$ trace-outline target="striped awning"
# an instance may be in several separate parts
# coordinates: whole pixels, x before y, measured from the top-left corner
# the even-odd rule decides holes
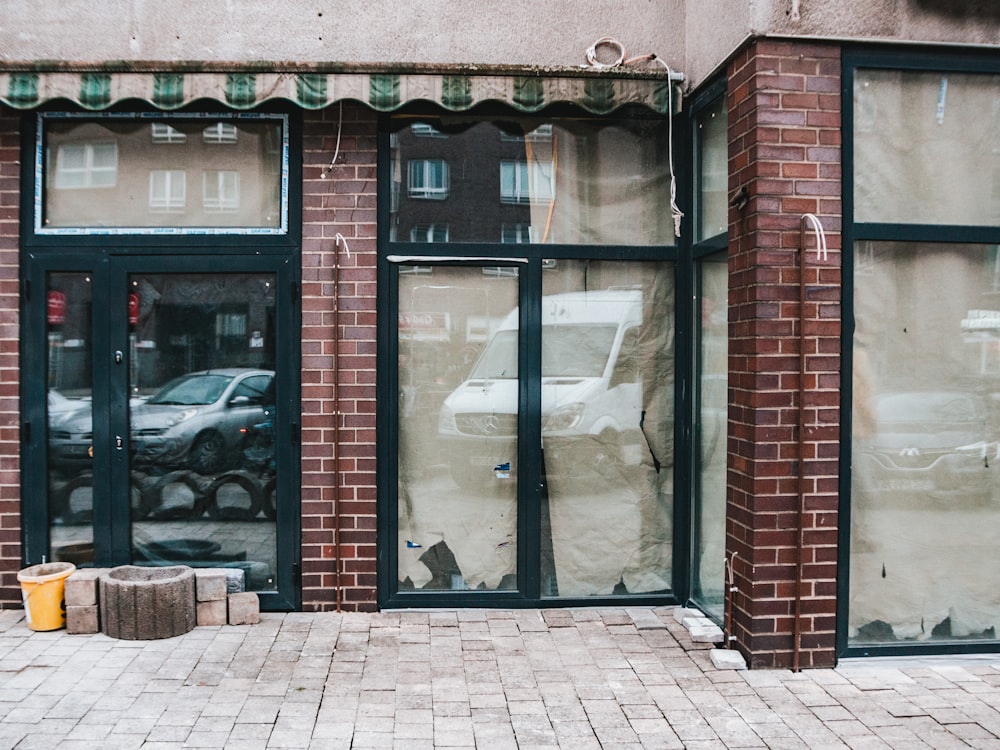
[[[545,68],[491,69],[463,66],[433,70],[417,69],[402,72],[390,69],[295,70],[278,72],[263,65],[255,70],[193,70],[167,71],[146,70],[70,69],[0,71],[0,102],[16,109],[29,109],[61,99],[89,110],[102,110],[126,101],[143,101],[163,110],[175,110],[199,100],[212,100],[236,109],[249,109],[268,101],[284,100],[304,109],[317,110],[339,101],[354,100],[381,112],[392,111],[410,102],[429,101],[451,111],[464,111],[486,102],[499,102],[525,113],[537,112],[552,104],[569,103],[595,114],[607,114],[627,105],[640,105],[659,113],[680,110],[680,75],[664,70]]]

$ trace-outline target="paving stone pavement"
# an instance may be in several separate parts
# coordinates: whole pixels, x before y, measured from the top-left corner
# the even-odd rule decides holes
[[[124,641],[104,636],[29,631],[19,610],[0,611],[0,749],[143,748],[407,748],[573,748],[810,748],[1000,748],[1000,656],[849,660],[830,670],[719,670],[711,664],[708,645],[694,643],[669,608],[598,608],[563,610],[388,611],[377,613],[265,614],[256,626],[197,627],[188,634],[164,640]]]

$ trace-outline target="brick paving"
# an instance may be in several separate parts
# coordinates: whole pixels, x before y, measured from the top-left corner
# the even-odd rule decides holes
[[[104,636],[30,632],[20,611],[0,611],[0,748],[30,749],[123,748],[407,748],[573,748],[808,748],[812,750],[843,748],[1000,748],[1000,656],[849,660],[832,670],[724,670],[713,667],[706,644],[694,643],[669,608],[604,608],[563,610],[390,611],[373,614],[264,614],[259,625],[198,627],[183,636],[155,641],[124,641]]]

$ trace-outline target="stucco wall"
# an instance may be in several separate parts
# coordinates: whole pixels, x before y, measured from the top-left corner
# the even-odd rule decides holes
[[[609,35],[623,43],[629,56],[654,52],[687,76],[690,87],[699,85],[749,36],[792,36],[987,45],[1000,46],[1000,5],[994,0],[705,0],[561,0],[483,0],[475,3],[452,0],[337,2],[330,0],[303,0],[278,6],[264,0],[177,0],[167,5],[149,0],[111,0],[96,4],[87,0],[0,0],[0,64],[36,60],[83,61],[284,61],[306,63],[329,62],[571,66],[583,64],[586,49],[597,39]]]
[[[626,45],[629,55],[656,52],[675,67],[680,61],[677,40],[683,29],[683,4],[658,0],[546,0],[481,0],[477,3],[455,0],[336,2],[329,0],[301,0],[277,5],[265,0],[180,0],[166,4],[147,0],[109,0],[97,4],[86,0],[0,0],[0,61],[44,59],[61,60],[182,60],[229,61],[240,60],[508,64],[570,66],[585,63],[585,50],[598,38],[611,35]]]

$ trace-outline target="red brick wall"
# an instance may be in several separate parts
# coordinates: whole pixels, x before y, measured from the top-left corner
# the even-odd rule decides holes
[[[374,610],[376,606],[376,480],[375,472],[376,272],[376,120],[373,112],[358,105],[348,103],[304,116],[302,306],[302,608],[307,611],[336,609],[338,602],[337,520],[339,515],[340,607],[349,610]],[[333,165],[341,110],[343,114],[339,153]],[[339,263],[338,300],[333,292]],[[347,242],[338,248],[337,233]],[[336,438],[339,417],[339,456]]]
[[[10,110],[0,107],[0,606],[21,602],[20,587],[16,579],[21,557],[20,475],[19,470],[19,273],[18,269],[20,162],[19,119]]]
[[[751,42],[730,61],[728,81],[730,196],[745,188],[749,199],[744,209],[730,208],[729,268],[730,272],[730,374],[727,551],[734,556],[733,634],[751,667],[791,667],[796,659],[796,610],[801,611],[798,663],[801,667],[829,666],[835,662],[835,641],[839,432],[841,159],[840,49],[836,46],[768,40]],[[811,212],[821,219],[831,251],[828,261],[817,261],[814,233],[806,233],[805,377],[804,498],[802,517],[801,604],[795,603],[799,566],[799,423],[800,349],[799,259],[801,216]]]

